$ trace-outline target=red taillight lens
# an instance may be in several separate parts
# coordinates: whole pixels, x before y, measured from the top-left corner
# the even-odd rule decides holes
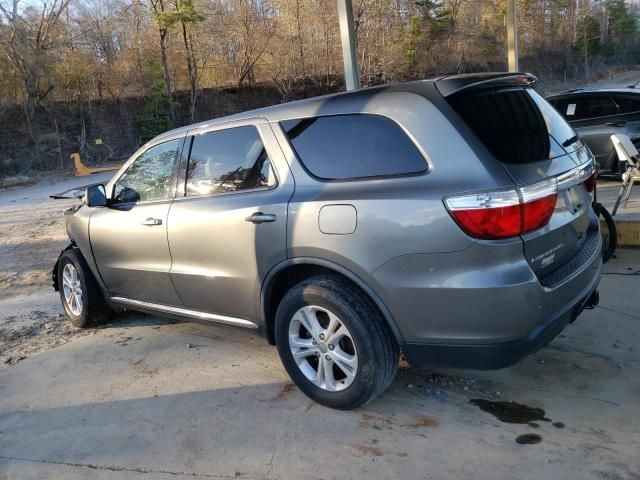
[[[500,239],[512,237],[541,228],[548,223],[554,211],[557,199],[557,186],[556,179],[542,181],[532,185],[515,190],[482,193],[451,197],[445,200],[446,205],[455,222],[470,236],[481,239]]]
[[[523,225],[522,227],[523,233],[535,230],[542,227],[548,223],[554,211],[557,199],[557,194],[554,194],[522,204],[523,218]]]
[[[597,176],[597,172],[595,170],[590,177],[585,180],[584,184],[588,192],[592,192],[595,188]]]
[[[557,183],[555,179],[546,180],[520,188],[522,198],[523,220],[522,233],[529,232],[540,228],[548,223],[554,211],[557,199]]]
[[[498,239],[516,236],[520,234],[522,221],[522,215],[518,191],[510,190],[458,196],[447,198],[445,202],[452,216],[458,225],[470,236],[482,239]]]
[[[466,233],[473,237],[483,239],[495,239],[506,238],[519,235],[521,227],[521,208],[518,204],[514,206],[480,209],[459,210],[451,212],[456,221]]]

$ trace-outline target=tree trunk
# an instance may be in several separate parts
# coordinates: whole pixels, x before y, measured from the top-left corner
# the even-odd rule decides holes
[[[300,0],[296,0],[296,14],[297,32],[299,52],[301,65],[301,71],[303,79],[306,75],[306,70],[305,65],[303,45],[302,36],[302,31],[300,13]]]
[[[193,50],[193,42],[187,31],[187,27],[185,22],[181,22],[183,40],[186,53],[188,73],[190,85],[190,111],[191,123],[195,122],[195,108],[197,97],[198,74],[197,67]]]
[[[167,29],[159,29],[160,38],[160,42],[161,56],[163,69],[163,73],[165,92],[168,102],[170,118],[172,123],[175,124],[175,115],[172,96],[171,89],[171,82],[167,54],[166,37],[167,33]]]

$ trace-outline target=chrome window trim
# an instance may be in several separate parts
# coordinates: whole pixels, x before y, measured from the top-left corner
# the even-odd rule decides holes
[[[189,309],[135,300],[123,297],[111,297],[110,301],[135,307],[154,310],[161,312],[199,319],[254,329],[258,328],[257,324],[249,320],[233,317],[215,314]]]
[[[558,189],[561,190],[565,190],[570,188],[575,185],[583,182],[593,174],[595,170],[593,161],[589,161],[584,164],[572,169],[569,171],[562,174],[557,177]]]

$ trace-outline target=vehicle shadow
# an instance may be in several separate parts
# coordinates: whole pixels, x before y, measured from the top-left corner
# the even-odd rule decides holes
[[[560,478],[582,478],[593,470],[628,464],[636,447],[633,422],[620,422],[635,408],[631,393],[635,387],[628,377],[638,370],[637,353],[631,352],[626,370],[616,370],[606,350],[622,319],[588,342],[594,325],[603,323],[606,310],[585,313],[584,326],[571,327],[564,336],[515,367],[496,372],[415,371],[403,365],[395,381],[380,399],[352,412],[330,410],[311,401],[290,382],[279,362],[276,350],[246,331],[226,326],[177,323],[149,315],[127,313],[110,325],[106,332],[45,353],[0,372],[0,464],[21,461],[37,466],[59,464],[122,472],[126,479],[135,473],[200,475],[251,478],[392,478],[402,471],[402,478],[424,478],[424,473],[470,472],[469,465],[484,465],[490,457],[497,477],[513,477],[515,472],[532,471],[551,458]],[[545,410],[547,417],[568,427],[562,429],[543,422],[534,430],[528,425],[503,423],[469,403],[472,398],[514,401]],[[531,430],[545,439],[525,456],[514,438]],[[604,441],[617,447],[589,457],[585,455]]]

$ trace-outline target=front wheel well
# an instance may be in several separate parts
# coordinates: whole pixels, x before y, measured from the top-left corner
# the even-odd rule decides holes
[[[303,263],[288,266],[277,272],[267,285],[263,293],[263,300],[262,304],[264,325],[264,333],[270,345],[275,345],[274,327],[276,311],[284,295],[294,286],[311,277],[321,275],[331,275],[342,279],[357,288],[372,304],[386,321],[398,344],[402,344],[403,340],[389,312],[384,312],[379,303],[372,298],[372,294],[351,278],[335,269],[323,265]]]

